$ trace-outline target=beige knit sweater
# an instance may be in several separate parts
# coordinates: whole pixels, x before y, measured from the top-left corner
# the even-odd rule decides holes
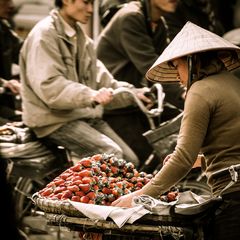
[[[214,195],[218,195],[223,188],[230,182],[230,175],[227,172],[225,176],[216,178],[212,176],[212,173],[219,170],[230,166],[234,164],[240,164],[240,79],[225,71],[219,74],[212,75],[204,79],[198,81],[193,84],[188,92],[185,103],[184,115],[176,148],[170,159],[158,173],[152,181],[143,188],[143,193],[156,197],[168,190],[190,171],[196,159],[199,152],[202,151],[206,158],[206,171],[209,185],[211,186]],[[225,192],[240,191],[240,182],[239,182]]]

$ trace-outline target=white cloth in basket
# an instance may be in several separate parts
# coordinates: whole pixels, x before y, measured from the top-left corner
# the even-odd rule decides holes
[[[92,204],[88,204],[77,202],[72,201],[68,200],[72,205],[74,207],[83,214],[90,219],[105,220],[109,217],[110,218],[114,221],[119,228],[120,228],[126,223],[131,223],[131,224],[146,214],[150,213],[150,211],[145,208],[141,205],[136,206],[131,208],[125,208],[109,206],[96,205]]]

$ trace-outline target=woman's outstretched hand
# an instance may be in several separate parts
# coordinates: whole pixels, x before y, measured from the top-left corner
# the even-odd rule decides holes
[[[122,196],[114,201],[112,202],[111,206],[122,207],[128,207],[128,208],[132,207],[132,201],[135,196],[139,196],[142,195],[142,191],[140,190],[133,192],[129,194]]]

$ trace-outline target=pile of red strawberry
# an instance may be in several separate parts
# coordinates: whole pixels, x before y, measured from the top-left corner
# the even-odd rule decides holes
[[[66,170],[43,188],[39,193],[41,197],[58,200],[64,200],[71,199],[69,200],[85,203],[91,203],[101,205],[109,205],[116,199],[121,196],[142,188],[153,176],[144,172],[139,173],[132,163],[116,158],[114,155],[98,154],[91,157],[83,158],[75,165]]]

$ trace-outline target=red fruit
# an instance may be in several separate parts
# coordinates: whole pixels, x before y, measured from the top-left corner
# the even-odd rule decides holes
[[[54,191],[55,194],[62,192],[66,190],[66,187],[64,186],[59,186],[55,188]]]
[[[70,178],[72,179],[66,179],[71,181],[73,182],[80,181],[82,180],[82,177],[78,176],[74,176],[72,177]]]
[[[82,184],[82,180],[74,180],[72,181],[74,185],[77,185]]]
[[[90,158],[94,161],[101,161],[102,159],[102,155],[100,154],[96,154],[94,155]]]
[[[123,189],[124,186],[122,182],[117,182],[116,185],[117,186],[121,189]]]
[[[76,185],[70,185],[72,186],[67,186],[67,189],[73,192],[78,192],[79,191],[79,187]]]
[[[108,164],[103,163],[102,165],[101,163],[100,169],[104,172],[106,172],[107,171],[108,173],[109,169],[107,165]]]
[[[133,183],[136,183],[137,181],[137,177],[133,177],[129,180]]]
[[[72,192],[69,190],[65,190],[63,193],[61,200],[62,199],[70,199],[72,196]]]
[[[61,199],[63,194],[61,191],[60,193],[56,194],[56,197],[59,199]]]
[[[88,203],[89,204],[95,204],[95,200],[94,199],[90,199]]]
[[[47,187],[51,187],[55,186],[54,182],[53,181],[49,183],[45,186]],[[43,191],[43,190],[42,189],[42,191]]]
[[[69,173],[65,172],[67,173],[62,173],[60,176],[61,178],[65,180],[70,176],[73,174],[71,173]]]
[[[103,187],[102,189],[102,193],[107,194],[111,194],[112,192],[112,190],[106,187]]]
[[[90,199],[92,200],[96,198],[96,196],[95,192],[89,192],[89,194],[88,192],[86,196]]]
[[[120,192],[116,189],[112,189],[112,193],[116,199],[117,198],[120,196]]]
[[[89,192],[91,189],[90,185],[88,184],[79,184],[79,188],[85,193]]]
[[[98,174],[98,173],[102,172],[101,171],[100,167],[99,167],[95,165],[96,166],[92,166],[92,168],[93,172]]]
[[[79,172],[79,176],[83,177],[81,178],[86,177],[91,177],[93,174],[91,170],[85,169]]]
[[[110,168],[111,172],[115,175],[119,173],[119,168],[114,166],[111,166]]]
[[[75,195],[80,197],[85,196],[85,193],[82,191],[78,191],[74,193],[76,194]]]
[[[84,203],[88,203],[90,199],[86,196],[82,196],[80,199],[80,202]]]
[[[139,188],[142,188],[143,187],[143,183],[140,181],[136,183],[135,186]]]
[[[71,167],[70,169],[75,172],[78,172],[82,170],[82,166],[80,164],[76,164],[76,165]]]
[[[99,186],[98,185],[94,185],[93,188],[93,189],[95,192],[99,190]]]
[[[92,185],[96,183],[95,179],[92,177],[85,177],[83,178],[82,179],[82,183],[85,184],[91,184]]]
[[[55,179],[57,180],[53,180],[54,184],[57,186],[63,184],[65,181],[62,179]]]
[[[80,160],[79,163],[80,164],[85,167],[88,168],[92,166],[92,160],[89,158],[84,158]]]
[[[133,169],[133,173],[135,177],[139,177],[139,172],[135,169]]]
[[[168,192],[167,194],[167,198],[169,202],[174,201],[175,201],[178,194],[177,192]]]
[[[53,191],[53,189],[51,188],[47,188],[41,193],[42,194],[40,195],[45,197],[50,195]]]
[[[72,196],[71,200],[73,201],[80,202],[81,201],[79,196]]]

